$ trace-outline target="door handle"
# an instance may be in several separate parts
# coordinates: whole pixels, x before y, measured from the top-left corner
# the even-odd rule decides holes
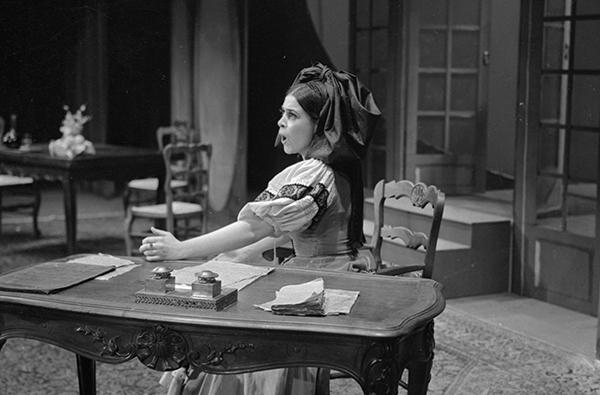
[[[484,50],[482,56],[482,63],[484,66],[488,66],[490,62],[490,53],[488,50]]]

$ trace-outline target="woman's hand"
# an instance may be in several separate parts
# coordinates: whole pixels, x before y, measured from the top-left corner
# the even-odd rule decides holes
[[[184,258],[181,254],[181,242],[170,232],[151,227],[152,235],[143,239],[139,251],[145,255],[146,260],[150,261],[169,260],[175,260]]]

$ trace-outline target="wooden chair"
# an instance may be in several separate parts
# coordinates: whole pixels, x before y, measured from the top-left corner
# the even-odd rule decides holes
[[[38,216],[41,199],[41,194],[38,186],[34,179],[29,177],[22,177],[4,174],[0,174],[0,234],[1,232],[2,211],[19,211],[28,210],[31,212],[33,223],[33,232],[35,237],[39,237],[41,233],[38,226]],[[15,201],[9,204],[3,203],[2,194],[5,192],[13,196]]]
[[[188,237],[191,232],[198,233],[205,233],[207,229],[206,212],[208,205],[209,172],[212,153],[211,144],[191,143],[178,143],[176,144],[168,144],[163,150],[163,157],[166,174],[164,186],[165,194],[165,203],[139,206],[132,206],[128,208],[125,224],[126,232],[125,236],[126,250],[127,255],[132,255],[133,238],[140,238],[151,234],[147,232],[133,232],[134,220],[141,218],[152,220],[163,220],[166,224],[166,229],[178,237]],[[174,181],[184,182],[183,187]]]
[[[436,247],[443,214],[445,199],[445,194],[433,185],[428,186],[423,183],[414,183],[408,180],[390,181],[380,180],[376,185],[373,192],[374,216],[374,226],[371,244],[368,248],[373,257],[374,269],[370,269],[380,275],[403,275],[421,270],[423,278],[432,278],[435,260]],[[428,226],[423,226],[419,229],[410,229],[408,224],[392,226],[384,220],[384,204],[387,199],[406,199],[415,208],[425,209],[428,204],[433,208],[431,215],[421,217],[427,219]],[[415,250],[421,248],[425,250],[423,262],[413,263],[409,265],[398,265],[382,260],[381,251],[384,240],[396,240],[400,241],[399,245]]]
[[[123,196],[123,202],[125,213],[131,203],[132,197],[135,204],[150,203],[156,202],[159,180],[155,177],[130,180],[127,184]],[[188,143],[192,141],[195,132],[187,127],[186,123],[177,121],[174,125],[165,127],[159,127],[156,132],[157,144],[159,151],[163,151],[165,145],[180,142]],[[185,186],[184,181],[178,180],[173,180],[173,187],[177,188]],[[148,197],[143,198],[144,195]]]
[[[380,180],[373,189],[374,225],[371,242],[364,254],[368,259],[368,263],[355,265],[355,270],[372,273],[379,275],[408,276],[420,273],[419,277],[431,279],[433,274],[437,241],[441,225],[446,195],[433,185],[428,186],[423,183],[414,183],[408,180],[390,181]],[[430,205],[433,211],[431,215],[423,216],[428,221],[418,229],[415,225],[411,230],[409,223],[405,226],[391,225],[386,222],[384,216],[384,204],[387,199],[403,199],[409,201],[412,207],[423,209]],[[412,262],[407,265],[402,265],[403,256],[399,256],[397,264],[383,260],[380,253],[385,239],[390,240],[398,240],[398,244],[410,250],[425,249],[422,262]],[[321,369],[319,375],[326,377],[329,373],[329,380],[351,377],[347,374],[333,370]],[[408,389],[410,381],[410,366],[408,381],[400,380],[400,387]],[[328,388],[319,390],[319,395],[329,394]],[[415,255],[409,251],[408,255]],[[325,381],[319,377],[320,382]]]

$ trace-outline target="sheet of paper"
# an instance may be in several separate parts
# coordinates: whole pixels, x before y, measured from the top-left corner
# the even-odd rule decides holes
[[[101,280],[105,281],[125,273],[140,265],[130,260],[116,257],[108,254],[99,253],[97,254],[90,254],[69,260],[68,263],[83,264],[112,267],[115,267],[115,270],[95,278],[95,280]]]
[[[67,262],[71,263],[90,264],[94,265],[105,266],[113,266],[116,268],[129,265],[134,265],[133,261],[125,259],[112,256],[108,254],[99,253],[97,254],[91,254],[72,259]]]
[[[266,275],[275,269],[271,267],[256,266],[219,260],[212,260],[205,263],[198,265],[186,267],[181,269],[175,270],[171,273],[176,277],[176,289],[181,290],[187,290],[191,289],[191,283],[197,279],[195,274],[206,270],[213,271],[219,275],[218,279],[221,281],[221,288],[235,288],[239,291],[261,277]]]
[[[103,275],[96,277],[95,280],[102,280],[104,281],[120,275],[125,273],[137,267],[141,265],[137,264],[132,264],[130,265],[122,266],[117,268],[113,271]]]
[[[325,289],[325,304],[324,309],[326,315],[330,315],[349,314],[359,295],[359,291],[352,291],[336,289]]]

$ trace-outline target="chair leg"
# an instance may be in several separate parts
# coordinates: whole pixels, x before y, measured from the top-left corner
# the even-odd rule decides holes
[[[34,189],[35,198],[34,196],[33,214],[32,212],[33,219],[33,223],[34,233],[35,237],[40,237],[41,233],[39,229],[38,223],[38,219],[39,211],[41,203],[41,192],[38,186],[36,185],[35,184]]]
[[[2,191],[0,188],[0,236],[2,233]]]
[[[123,202],[124,212],[126,216],[127,214],[127,210],[128,210],[131,193],[131,192],[130,188],[126,186],[123,195]]]
[[[133,224],[133,216],[130,209],[129,208],[126,212],[125,227],[124,225],[125,235],[125,252],[127,256],[132,256],[132,245],[131,232]]]
[[[208,233],[207,232],[207,215],[204,210],[202,213],[201,219],[202,223],[202,234]]]

